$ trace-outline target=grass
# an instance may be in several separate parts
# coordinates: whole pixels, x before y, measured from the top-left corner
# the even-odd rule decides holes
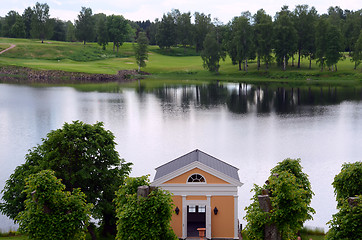
[[[353,70],[354,65],[347,56],[346,60],[338,62],[338,72],[333,72],[326,70],[322,72],[314,61],[312,65],[312,70],[308,69],[309,65],[309,60],[303,58],[301,64],[301,69],[289,66],[287,71],[283,71],[274,62],[268,71],[263,70],[264,66],[258,72],[256,61],[250,61],[248,71],[249,72],[239,71],[237,65],[232,65],[230,59],[226,57],[225,61],[221,61],[220,73],[216,75],[203,69],[201,57],[191,48],[175,47],[169,50],[159,49],[158,46],[149,46],[149,59],[146,67],[142,70],[152,74],[146,80],[160,82],[172,81],[183,82],[210,81],[214,80],[248,82],[256,83],[265,82],[286,83],[300,85],[317,85],[321,84],[334,85],[362,85],[362,65],[357,70]],[[118,53],[112,52],[112,44],[107,46],[107,50],[103,51],[100,46],[95,43],[88,43],[84,45],[78,42],[74,43],[51,41],[47,41],[43,44],[37,40],[0,38],[0,49],[8,47],[11,44],[16,44],[16,47],[8,51],[0,56],[0,66],[5,66],[9,65],[25,67],[41,70],[60,70],[72,72],[100,73],[105,74],[115,74],[119,70],[123,69],[128,70],[137,68],[134,57],[132,43],[125,43],[120,48]]]

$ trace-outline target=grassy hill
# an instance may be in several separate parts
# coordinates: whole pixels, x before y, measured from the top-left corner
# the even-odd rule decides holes
[[[249,61],[249,72],[239,71],[237,65],[232,65],[230,59],[226,57],[225,61],[221,61],[220,74],[216,75],[202,68],[202,59],[193,49],[173,48],[169,51],[165,50],[161,50],[156,46],[149,46],[149,59],[146,67],[141,70],[151,73],[150,79],[163,80],[211,80],[267,82],[283,82],[305,84],[315,83],[319,84],[322,82],[328,84],[362,84],[362,67],[360,66],[358,70],[353,70],[354,65],[347,56],[345,60],[338,62],[338,72],[333,72],[326,70],[321,72],[318,65],[313,61],[312,70],[308,69],[309,62],[306,58],[302,60],[301,69],[289,66],[287,71],[282,71],[274,62],[268,71],[264,70],[264,66],[262,66],[262,70],[258,71],[255,61]],[[31,68],[39,70],[59,70],[73,72],[98,73],[105,74],[116,74],[118,70],[126,70],[137,69],[134,57],[132,43],[125,43],[120,47],[119,52],[113,52],[111,43],[107,46],[107,50],[103,51],[100,46],[95,43],[88,43],[84,45],[78,42],[72,43],[67,42],[47,41],[43,43],[37,40],[20,39],[0,38],[0,50],[7,48],[12,44],[16,44],[16,47],[0,55],[0,66],[18,66]]]

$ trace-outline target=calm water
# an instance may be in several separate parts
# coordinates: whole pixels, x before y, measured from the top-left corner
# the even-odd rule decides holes
[[[181,87],[163,87],[148,91],[144,88],[136,89],[114,89],[114,93],[82,92],[70,87],[60,87],[38,88],[14,85],[0,84],[0,190],[17,165],[24,163],[24,157],[28,150],[40,143],[49,131],[61,127],[64,122],[79,120],[89,123],[103,121],[106,129],[110,130],[116,135],[117,149],[123,158],[134,163],[132,176],[150,174],[152,180],[156,167],[197,148],[231,164],[239,168],[240,179],[244,184],[239,190],[239,219],[244,216],[244,209],[250,202],[251,195],[250,190],[254,183],[262,185],[269,175],[270,169],[285,158],[301,158],[304,170],[309,176],[315,195],[311,205],[317,211],[313,221],[307,222],[308,226],[325,228],[326,223],[336,211],[336,204],[331,184],[335,175],[339,173],[343,162],[361,161],[362,149],[362,90],[351,88],[283,88],[234,84]],[[0,214],[0,230],[5,231],[16,228],[9,219]]]

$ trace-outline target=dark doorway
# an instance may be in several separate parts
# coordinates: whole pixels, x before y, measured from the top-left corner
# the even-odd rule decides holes
[[[197,228],[205,228],[206,224],[206,206],[198,205],[200,206],[194,205],[191,205],[187,206],[187,237],[198,237],[199,235]]]

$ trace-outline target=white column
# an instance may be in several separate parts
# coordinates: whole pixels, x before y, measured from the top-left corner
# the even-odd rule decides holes
[[[238,195],[234,195],[234,239],[239,239],[238,234]]]
[[[212,232],[211,225],[211,216],[212,212],[211,207],[211,195],[207,195],[206,213],[206,237],[207,239],[211,239],[211,230]]]
[[[186,239],[187,235],[187,208],[186,199],[186,195],[182,195],[182,238],[185,239]]]

